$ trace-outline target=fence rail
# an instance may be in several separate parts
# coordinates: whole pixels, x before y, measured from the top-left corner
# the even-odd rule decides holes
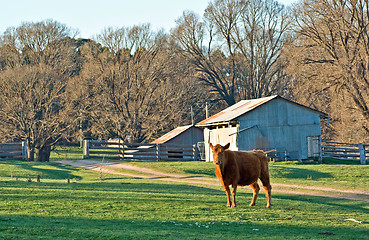
[[[365,145],[361,143],[357,144],[343,143],[339,142],[335,142],[326,140],[322,140],[322,146],[321,144],[322,153],[322,157],[328,157],[343,160],[361,161],[359,162],[363,165],[367,164],[366,163],[366,159],[369,155],[369,145]]]
[[[115,158],[134,160],[157,161],[171,161],[186,160],[184,161],[198,160],[198,151],[196,145],[181,146],[173,145],[154,144],[144,143],[132,143],[120,142],[116,140],[84,140],[83,156],[84,158],[99,157],[106,156],[104,157]]]
[[[26,159],[27,157],[27,152],[26,143],[24,142],[16,142],[12,143],[0,143],[0,159]]]

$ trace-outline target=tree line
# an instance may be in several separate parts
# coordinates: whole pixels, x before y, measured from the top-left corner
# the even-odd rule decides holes
[[[60,141],[75,141],[88,138],[101,139],[118,137],[127,141],[138,142],[149,141],[180,125],[191,124],[192,119],[196,122],[205,118],[205,103],[211,104],[210,112],[214,113],[243,99],[251,99],[277,94],[328,113],[331,121],[323,127],[323,137],[344,141],[366,141],[369,128],[368,89],[369,47],[368,22],[369,10],[367,0],[303,0],[289,9],[273,0],[214,0],[209,3],[202,17],[186,10],[176,21],[176,27],[169,32],[155,31],[148,24],[120,27],[107,27],[92,39],[77,38],[78,32],[55,20],[46,20],[38,22],[26,22],[16,27],[10,27],[0,35],[0,141],[27,140],[30,160],[48,161],[51,148]]]

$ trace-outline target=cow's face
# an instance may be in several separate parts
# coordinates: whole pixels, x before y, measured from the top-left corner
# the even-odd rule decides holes
[[[213,154],[213,160],[214,164],[219,165],[223,164],[224,163],[225,155],[225,150],[229,148],[230,144],[231,143],[229,143],[224,146],[220,146],[222,145],[218,144],[214,146],[210,143],[209,145],[212,150]]]

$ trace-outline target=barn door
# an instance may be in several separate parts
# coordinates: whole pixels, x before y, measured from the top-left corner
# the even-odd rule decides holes
[[[230,143],[230,150],[237,151],[238,149],[237,132],[238,128],[236,127],[228,127],[230,128],[225,128],[210,130],[209,143],[210,141],[213,145],[218,144],[225,145],[228,143]]]
[[[321,148],[320,145],[320,136],[308,136],[307,139],[308,159],[309,158],[319,157],[320,155]]]
[[[207,161],[213,161],[212,154],[211,150],[208,143],[212,143],[213,145],[220,144],[224,146],[228,143],[230,143],[230,150],[237,151],[238,149],[238,139],[237,137],[238,127],[227,127],[229,128],[224,128],[214,129],[206,131],[204,135],[206,144],[205,145],[206,155]]]

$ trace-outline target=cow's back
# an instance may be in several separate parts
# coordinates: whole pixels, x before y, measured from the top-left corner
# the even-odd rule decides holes
[[[234,177],[237,177],[238,181],[238,185],[244,186],[249,185],[257,181],[261,174],[268,170],[268,161],[266,156],[263,151],[225,151],[229,153],[229,158],[233,159],[232,164],[237,165],[232,169],[236,172]]]

